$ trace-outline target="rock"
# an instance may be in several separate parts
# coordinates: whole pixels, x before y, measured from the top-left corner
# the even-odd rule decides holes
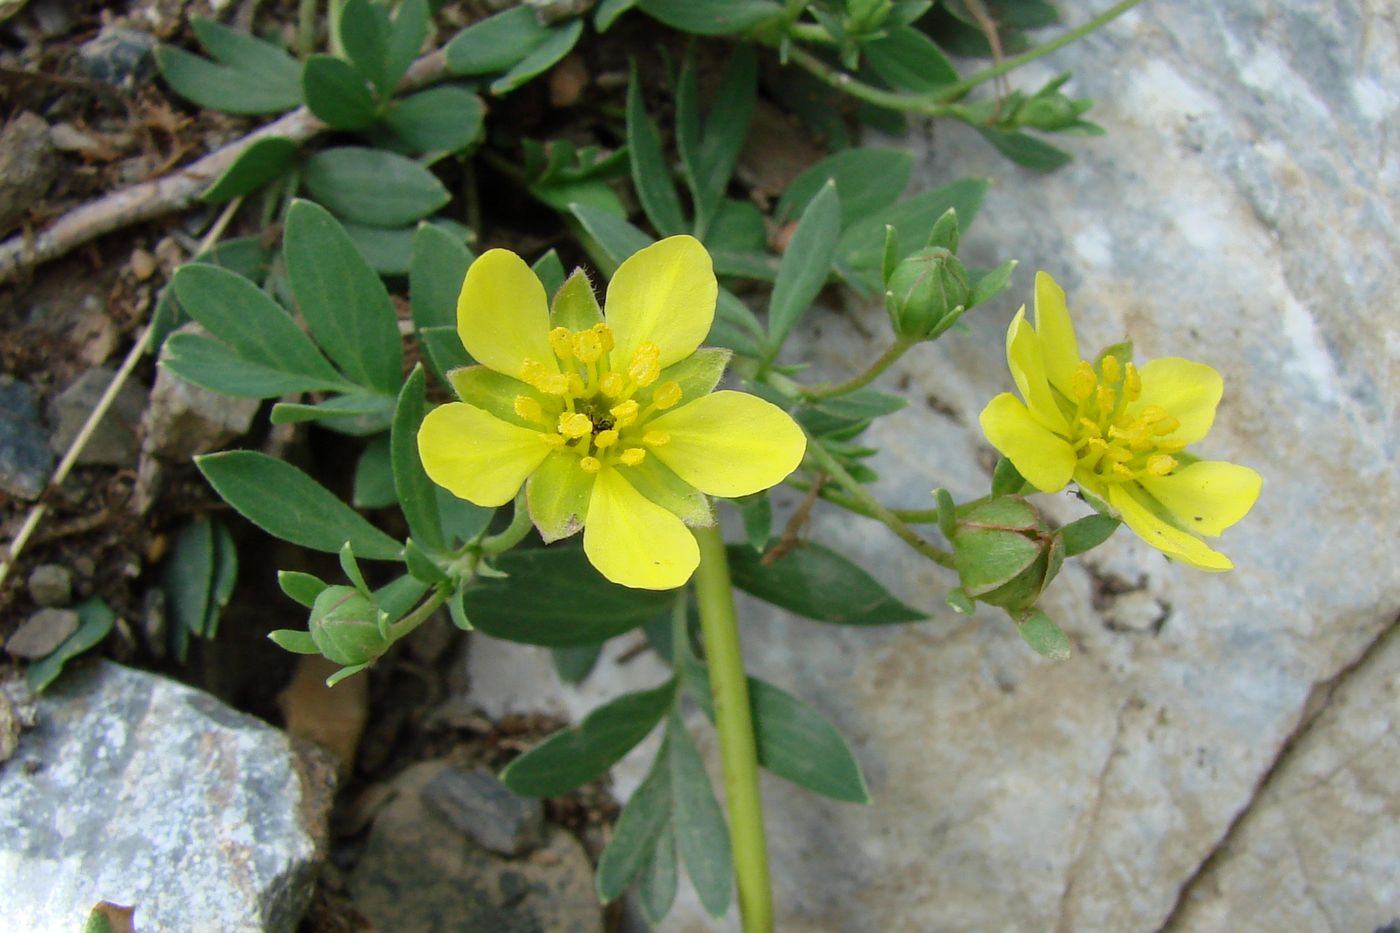
[[[247,432],[259,407],[259,400],[235,398],[215,393],[180,379],[159,366],[143,421],[144,451],[169,461],[184,463],[194,456],[218,449],[234,438]]]
[[[0,676],[0,765],[12,758],[18,747],[21,731],[32,728],[36,725],[36,706],[22,676],[17,671],[11,670]]]
[[[7,653],[16,658],[30,660],[46,657],[76,631],[80,622],[78,612],[67,609],[45,608],[29,616],[6,641],[4,646]]]
[[[54,564],[43,564],[35,568],[31,573],[27,582],[28,592],[37,605],[46,607],[67,605],[71,602],[73,581],[71,572],[65,566]]]
[[[36,499],[44,490],[54,464],[54,454],[49,450],[32,390],[27,384],[15,381],[11,376],[0,374],[0,491],[27,500]]]
[[[118,391],[116,398],[87,442],[77,460],[79,464],[131,467],[136,465],[139,446],[137,432],[147,400],[147,392],[137,383],[129,379]],[[50,403],[49,418],[56,427],[50,441],[51,450],[61,454],[66,452],[113,378],[114,372],[108,367],[96,367],[85,372]]]
[[[40,933],[79,930],[91,906],[100,900],[135,906],[138,930],[293,931],[308,899],[321,855],[332,786],[329,770],[313,759],[300,757],[283,733],[221,704],[207,694],[154,675],[103,661],[71,667],[41,698],[38,728],[21,737],[17,757],[39,767],[0,769],[0,887],[9,927]]]
[[[520,797],[512,793],[491,773],[483,769],[468,772],[450,766],[441,770],[424,788],[423,797],[431,808],[480,846],[498,854],[516,857],[540,847],[545,841],[544,813],[542,803],[537,799]]]
[[[48,124],[37,115],[24,110],[0,130],[0,235],[6,232],[22,221],[28,209],[41,200],[58,172],[60,163],[51,140]]]
[[[380,929],[397,933],[428,933],[446,928],[511,933],[548,930],[552,933],[591,933],[602,930],[602,912],[593,889],[592,869],[580,842],[559,827],[548,830],[543,847],[528,858],[506,859],[475,844],[425,802],[425,789],[449,766],[440,761],[413,765],[393,783],[397,794],[376,816],[365,849],[350,878],[349,890],[356,907]]]
[[[124,26],[111,25],[103,29],[99,35],[80,46],[78,50],[79,64],[89,78],[120,88],[129,88],[153,76],[156,68],[155,57],[156,39],[147,33]]]

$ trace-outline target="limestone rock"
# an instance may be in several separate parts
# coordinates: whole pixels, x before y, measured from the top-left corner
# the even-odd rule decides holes
[[[73,584],[71,571],[62,565],[54,564],[43,564],[38,566],[31,572],[27,582],[27,587],[31,597],[38,605],[47,607],[67,605],[71,601]]]
[[[118,391],[115,399],[79,455],[76,463],[131,467],[136,465],[139,446],[137,432],[147,398],[147,390],[129,379]],[[114,371],[107,367],[96,367],[85,372],[50,403],[49,416],[55,427],[49,446],[57,453],[65,453],[114,377]]]
[[[34,499],[39,496],[48,480],[55,459],[46,442],[44,430],[39,421],[37,407],[31,387],[6,375],[0,375],[0,492],[26,499]]]
[[[260,404],[258,400],[237,398],[212,392],[178,378],[159,366],[143,421],[144,451],[168,461],[182,463],[197,455],[218,449],[234,438],[247,432]],[[192,324],[185,326],[193,331],[198,326]]]

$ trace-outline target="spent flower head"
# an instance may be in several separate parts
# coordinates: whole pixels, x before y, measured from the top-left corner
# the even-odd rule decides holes
[[[1208,365],[1177,358],[1156,359],[1137,367],[1127,345],[1112,346],[1092,361],[1081,357],[1063,291],[1045,271],[1036,277],[1034,330],[1020,309],[1012,322],[1007,335],[1007,361],[1021,398],[1005,392],[991,400],[979,416],[986,437],[1037,490],[1057,492],[1072,480],[1086,493],[1109,506],[1140,538],[1168,555],[1204,570],[1225,571],[1234,565],[1201,538],[1217,536],[1245,516],[1256,500],[1263,480],[1255,470],[1228,462],[1201,460],[1185,450],[1208,434],[1223,390],[1221,375]]]
[[[468,270],[458,302],[458,331],[465,348],[480,364],[448,375],[460,399],[429,412],[417,436],[421,460],[430,478],[461,498],[489,507],[510,502],[524,483],[530,517],[547,543],[584,530],[584,551],[606,578],[632,588],[665,589],[683,585],[699,563],[698,546],[687,526],[714,523],[708,496],[735,497],[755,493],[781,482],[800,464],[806,437],[787,412],[750,394],[714,390],[729,359],[729,351],[699,348],[713,320],[718,286],[709,255],[695,238],[675,235],[637,252],[622,263],[608,286],[605,316],[584,273],[575,272],[549,306],[541,281],[517,254],[496,248],[480,256]]]

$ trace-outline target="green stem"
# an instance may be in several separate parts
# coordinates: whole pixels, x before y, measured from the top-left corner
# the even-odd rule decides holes
[[[483,539],[478,547],[481,553],[491,555],[499,554],[509,550],[521,542],[528,534],[532,527],[527,505],[525,489],[523,487],[515,499],[512,519],[508,527],[498,534]]]
[[[910,546],[933,562],[950,569],[954,567],[952,554],[932,544],[923,538],[890,509],[882,504],[861,484],[809,433],[808,437],[807,454],[820,470],[828,474],[844,488],[854,501],[865,508],[869,516],[885,525]]]
[[[863,82],[845,72],[833,68],[816,56],[797,46],[792,46],[788,52],[789,60],[833,88],[877,106],[936,117],[953,115],[955,108],[928,95],[918,95],[888,91]]]
[[[298,6],[297,31],[297,40],[296,44],[298,57],[304,60],[310,57],[315,50],[315,29],[319,0],[299,0]]]
[[[849,394],[867,385],[883,373],[909,350],[920,341],[916,338],[905,336],[898,336],[889,348],[862,373],[848,380],[838,383],[827,383],[801,388],[802,395],[810,400],[816,400]]]
[[[752,717],[728,563],[722,535],[717,526],[693,529],[700,548],[700,562],[694,582],[714,704],[715,719],[722,755],[734,866],[743,933],[771,933],[773,928],[772,901]]]
[[[868,508],[847,495],[829,486],[823,486],[820,495],[822,499],[863,517],[878,520],[876,515]],[[939,514],[937,509],[909,509],[889,508],[889,511],[906,524],[937,524]],[[803,492],[810,490],[812,483],[798,478],[789,478],[785,483]]]
[[[448,591],[444,589],[436,589],[424,602],[407,615],[393,623],[390,627],[390,631],[393,641],[397,641],[410,633],[426,621],[447,599]]]

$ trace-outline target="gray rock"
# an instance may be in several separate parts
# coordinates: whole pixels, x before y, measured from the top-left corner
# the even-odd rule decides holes
[[[425,802],[425,788],[450,766],[438,761],[413,765],[394,782],[395,797],[377,814],[363,853],[350,878],[349,890],[356,907],[380,929],[397,933],[429,933],[452,930],[488,930],[494,933],[595,933],[602,930],[602,913],[594,891],[591,865],[581,845],[570,833],[555,827],[548,832],[544,846],[528,858],[506,859],[473,843]]]
[[[27,500],[35,499],[42,493],[54,465],[55,455],[48,447],[44,430],[39,420],[37,406],[31,387],[6,375],[0,375],[0,491]]]
[[[219,394],[188,383],[159,366],[143,421],[143,451],[166,460],[184,463],[194,456],[218,449],[234,438],[247,432],[260,404],[258,400],[237,398]],[[197,325],[187,325],[185,329],[197,329]]]
[[[67,605],[71,602],[73,581],[71,572],[65,566],[54,564],[44,564],[36,567],[29,576],[27,586],[30,596],[38,605],[46,607]]]
[[[58,171],[59,165],[47,123],[35,114],[24,111],[0,129],[0,234],[5,233],[21,221],[28,209],[42,199]]]
[[[129,378],[118,391],[116,398],[91,436],[76,463],[131,467],[136,466],[139,447],[138,429],[147,400],[147,391]],[[50,442],[51,450],[61,454],[66,452],[113,378],[115,373],[108,367],[97,367],[87,371],[50,402],[49,418],[55,426]]]
[[[79,63],[88,77],[116,87],[130,87],[153,76],[156,68],[155,55],[156,39],[147,33],[127,27],[114,25],[104,28],[100,34],[78,48]]]
[[[80,623],[78,612],[69,609],[45,608],[29,616],[4,643],[5,651],[13,657],[30,660],[46,657],[76,631]]]
[[[502,855],[519,856],[539,847],[546,841],[543,804],[537,799],[520,797],[512,793],[492,774],[484,769],[468,772],[450,766],[441,770],[424,788],[423,797],[430,807],[480,846]]]
[[[6,905],[6,926],[36,933],[67,933],[80,928],[93,904],[103,899],[136,907],[135,923],[140,930],[293,931],[307,902],[322,851],[334,772],[313,758],[300,757],[285,734],[198,691],[154,675],[102,661],[72,667],[41,697],[38,728],[21,736],[16,762],[0,771],[0,893]]]

